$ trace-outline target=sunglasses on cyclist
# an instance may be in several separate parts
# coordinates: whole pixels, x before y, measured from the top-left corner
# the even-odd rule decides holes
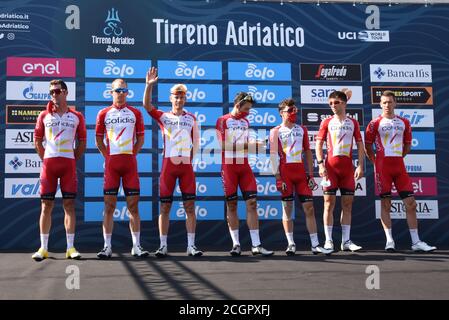
[[[111,90],[116,93],[128,93],[128,88],[117,88],[115,89]]]
[[[51,95],[55,94],[58,95],[65,91],[66,90],[62,89],[56,88],[58,89],[53,89],[49,90],[49,94]]]
[[[280,111],[282,112],[286,112],[290,114],[291,113],[297,113],[297,108],[295,107],[290,107],[286,110]]]
[[[341,101],[332,101],[328,103],[330,104],[328,105],[338,105],[343,102]]]
[[[241,99],[238,103],[239,104],[241,104],[243,102],[247,102],[254,103],[255,101],[251,95],[247,94],[246,96]]]

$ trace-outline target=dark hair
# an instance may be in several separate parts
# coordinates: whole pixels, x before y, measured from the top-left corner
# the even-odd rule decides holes
[[[63,80],[59,79],[55,79],[50,81],[50,86],[55,85],[61,85],[61,88],[65,90],[67,90],[67,86],[65,82]]]
[[[279,103],[278,108],[279,112],[286,106],[291,106],[295,105],[295,100],[292,98],[288,98],[283,100]]]
[[[341,91],[334,91],[330,93],[329,98],[329,99],[334,98],[334,99],[337,98],[343,101],[343,102],[347,102],[347,96],[345,92]]]
[[[381,96],[387,97],[391,97],[394,99],[392,100],[396,102],[396,98],[394,92],[390,90],[387,90],[383,92]]]
[[[238,92],[235,97],[234,100],[234,105],[239,104],[240,104],[243,102],[249,102],[254,105],[255,101],[252,96],[248,93],[244,92]]]

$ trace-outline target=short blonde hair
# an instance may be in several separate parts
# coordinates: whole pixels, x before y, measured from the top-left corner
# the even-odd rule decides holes
[[[170,89],[170,93],[173,94],[175,94],[179,92],[183,92],[185,95],[187,92],[187,87],[183,84],[176,84]]]

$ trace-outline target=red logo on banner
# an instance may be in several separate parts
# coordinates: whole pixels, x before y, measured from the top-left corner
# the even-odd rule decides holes
[[[47,77],[61,78],[68,77],[76,77],[76,60],[68,58],[42,58],[20,57],[7,57],[7,76],[24,76]]]
[[[412,182],[413,187],[415,196],[436,196],[437,194],[437,182],[436,177],[418,177],[412,176],[410,178]],[[392,191],[392,195],[394,196],[398,196],[397,191],[393,184]],[[375,188],[376,190],[376,195],[379,195],[377,188]]]

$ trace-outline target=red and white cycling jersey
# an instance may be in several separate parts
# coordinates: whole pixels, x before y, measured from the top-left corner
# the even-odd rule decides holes
[[[108,153],[109,155],[124,154],[133,154],[133,148],[136,136],[144,136],[144,126],[142,114],[139,110],[126,104],[120,107],[112,105],[99,111],[96,122],[96,136],[104,137],[105,132],[106,134],[107,142],[106,142]]]
[[[307,129],[303,126],[296,124],[290,129],[286,126],[280,125],[270,130],[270,146],[271,144],[270,152],[277,152],[280,158],[280,164],[282,165],[286,163],[302,163],[302,155],[305,150],[310,150],[310,146],[308,138],[308,133]]]
[[[407,119],[397,116],[391,119],[380,116],[377,118],[372,120],[369,124],[366,130],[366,144],[370,144],[375,143],[376,147],[376,158],[393,157],[403,157],[403,148],[405,144],[411,144],[412,134],[410,122]]]
[[[74,159],[74,142],[76,138],[81,141],[86,141],[86,129],[84,117],[81,113],[68,108],[68,111],[61,116],[59,116],[57,112],[52,113],[46,110],[42,111],[39,115],[36,124],[34,134],[35,139],[43,139],[46,143],[45,148],[44,159],[58,157],[62,157]]]
[[[229,113],[219,118],[216,123],[217,137],[221,143],[227,142],[228,143],[232,143],[241,146],[236,148],[236,150],[228,150],[222,149],[222,155],[223,159],[228,159],[245,158],[245,162],[247,162],[248,153],[244,149],[242,145],[249,142],[249,121],[245,118],[240,119],[236,119],[231,113]]]
[[[166,112],[156,109],[152,109],[149,113],[158,123],[161,129],[162,136],[164,143],[164,158],[177,157],[186,157],[190,158],[193,146],[194,139],[198,139],[198,130],[195,116],[188,112],[183,111],[183,113],[178,116],[172,112]]]
[[[346,156],[351,158],[352,152],[353,137],[358,142],[362,141],[359,124],[356,120],[348,117],[341,121],[335,116],[330,118],[324,119],[321,123],[319,131],[316,140],[325,140],[327,147],[327,156],[329,160],[334,157],[339,156]]]

